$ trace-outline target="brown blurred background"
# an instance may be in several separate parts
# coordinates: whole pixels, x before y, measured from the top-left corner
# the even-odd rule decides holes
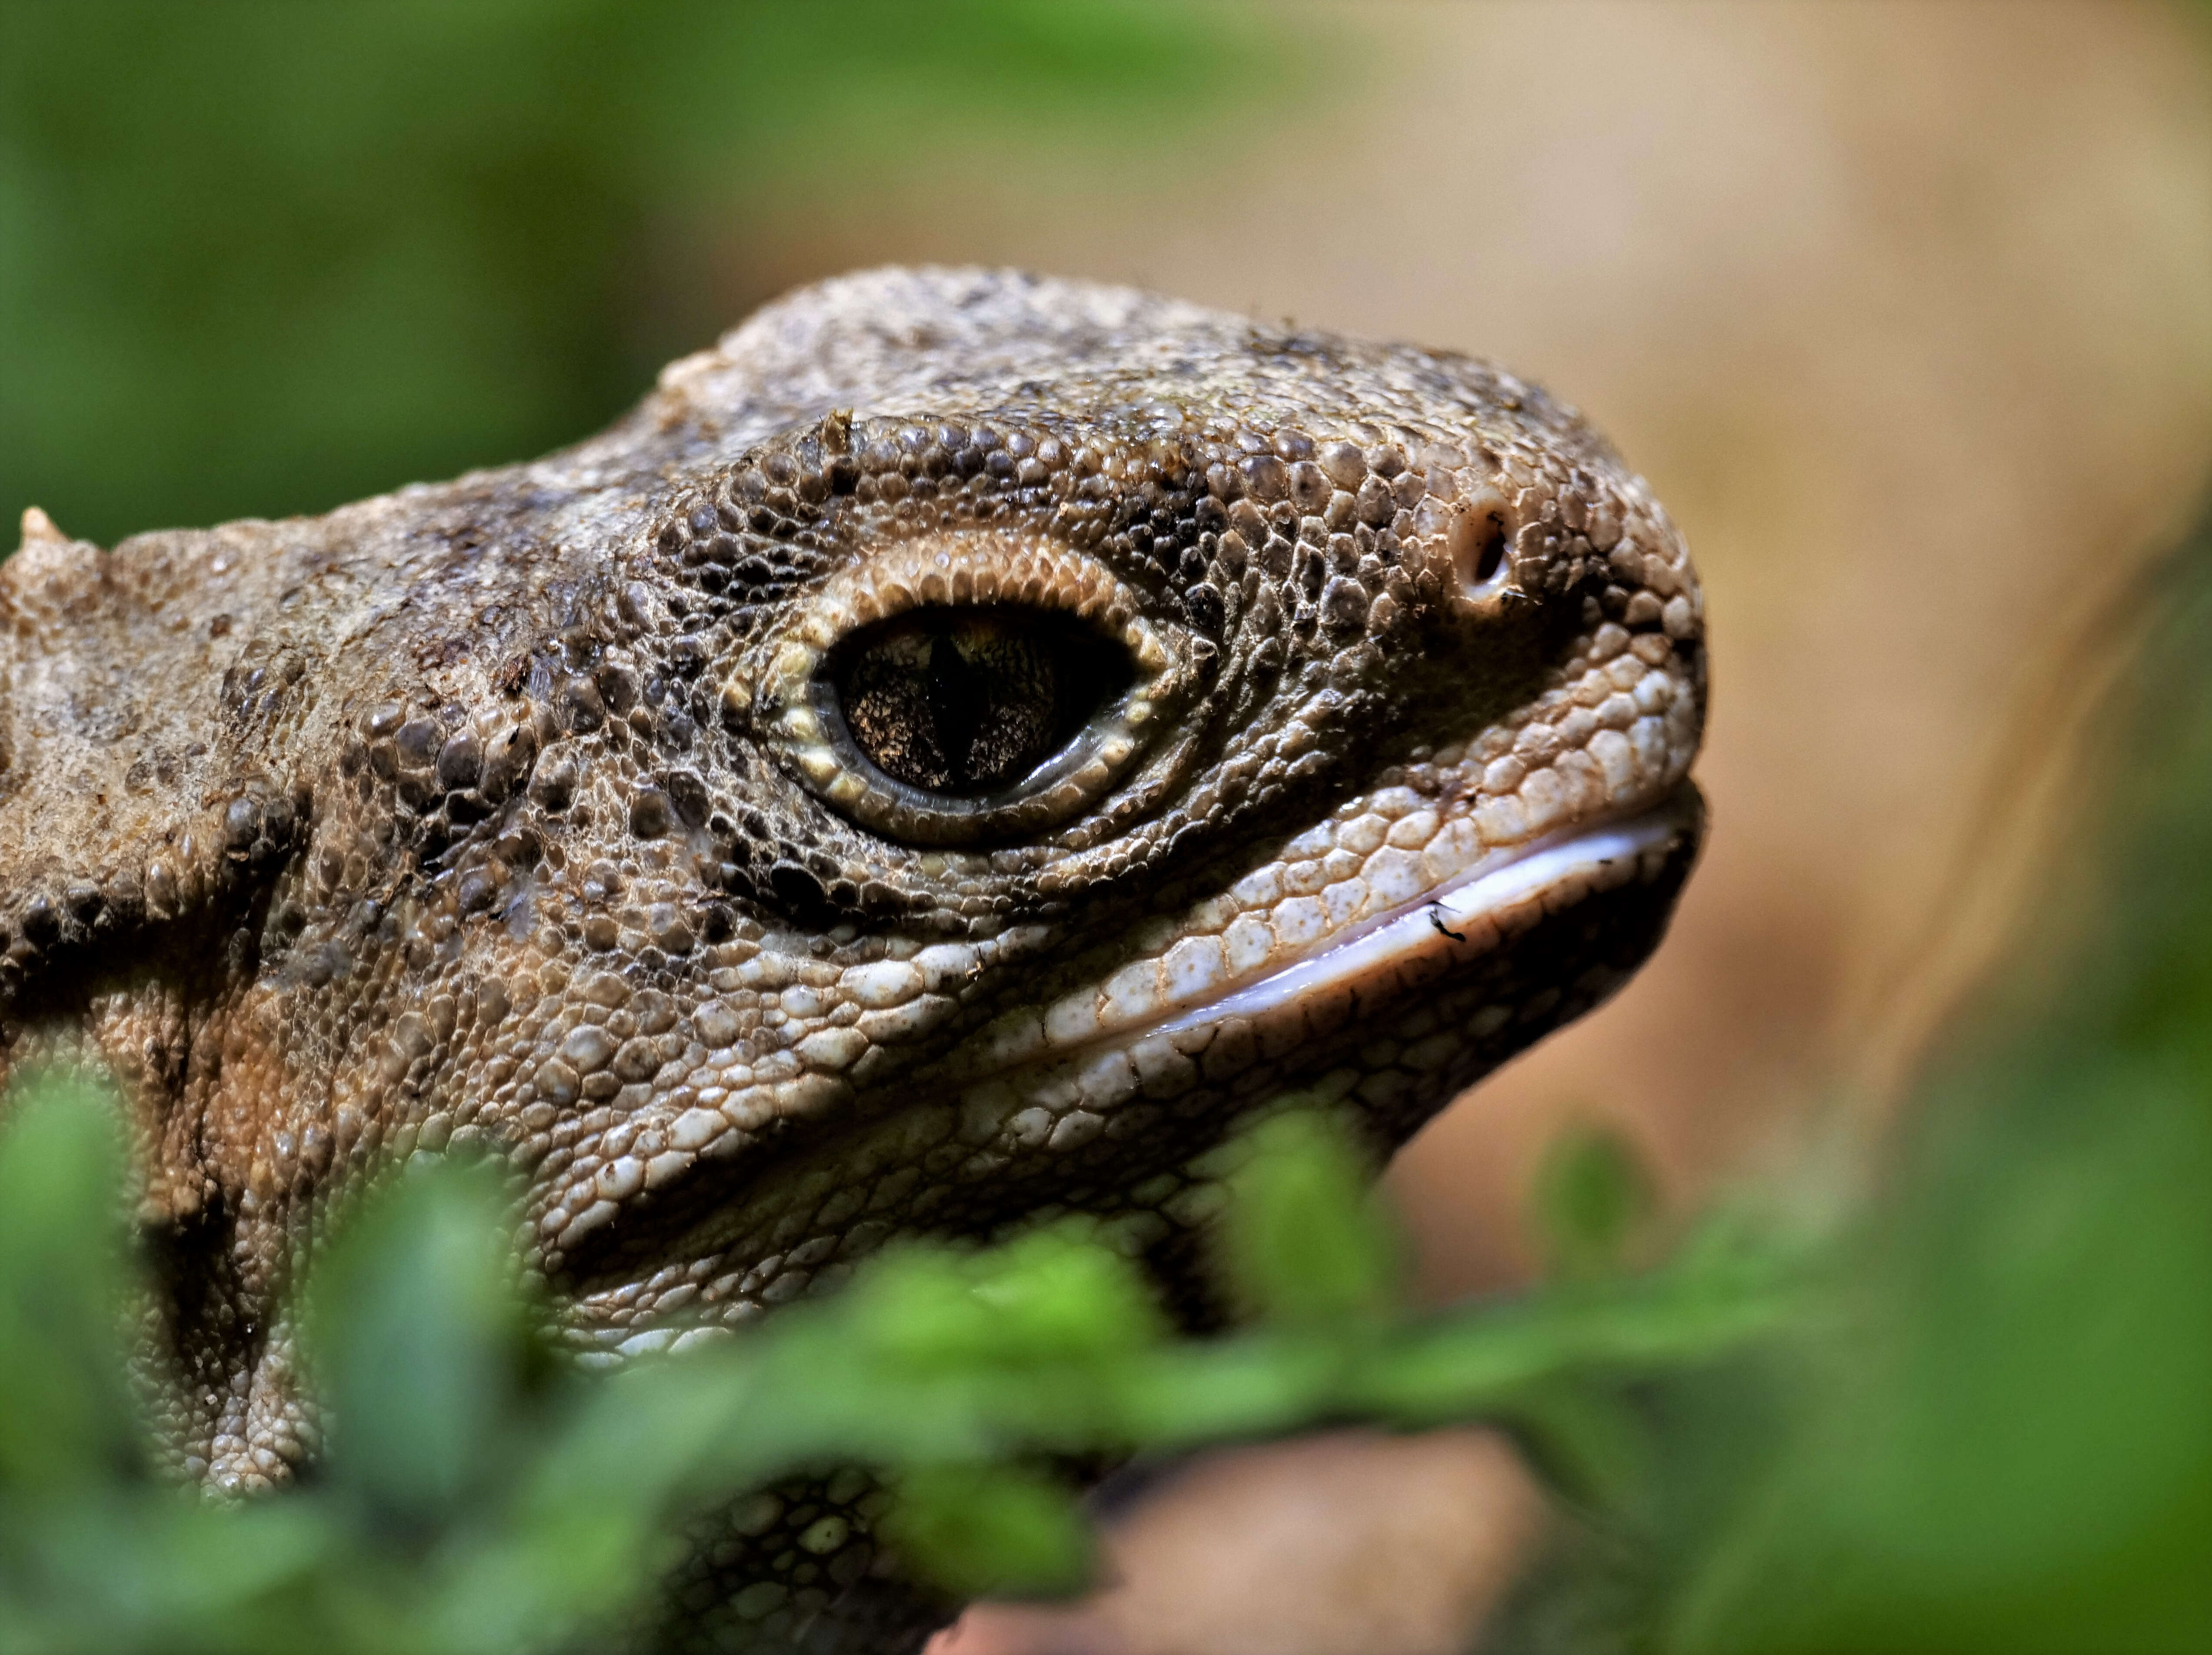
[[[1298,9],[1305,28],[1348,52],[1340,82],[1316,88],[1312,112],[1216,153],[1168,151],[1124,173],[1058,156],[1043,173],[987,152],[884,191],[796,204],[730,265],[751,295],[873,261],[1002,262],[1137,283],[1235,309],[1492,356],[1586,410],[1652,484],[1686,532],[1709,589],[1717,684],[1702,776],[1717,822],[1710,852],[1660,958],[1617,1002],[1485,1085],[1425,1132],[1395,1171],[1438,1293],[1498,1284],[1527,1269],[1515,1195],[1562,1117],[1583,1111],[1627,1127],[1677,1189],[1693,1190],[1757,1145],[1777,1114],[1857,1082],[1859,1054],[1973,840],[2010,709],[2051,670],[2101,597],[2184,516],[2212,464],[2212,51],[2194,17],[2172,8],[2106,3],[1798,6],[1551,3],[1322,5]]]
[[[882,259],[999,259],[1143,283],[1220,305],[1494,356],[1585,409],[1648,477],[1686,532],[1708,587],[1717,689],[1701,776],[1714,810],[1711,844],[1664,949],[1618,1001],[1461,1099],[1403,1154],[1390,1176],[1438,1296],[1509,1284],[1531,1269],[1522,1205],[1537,1157],[1566,1121],[1617,1124],[1685,1201],[1799,1137],[1875,1112],[1930,1016],[2001,940],[2006,903],[1961,891],[1962,877],[2017,854],[2018,820],[2047,799],[2012,772],[2064,728],[2074,640],[2191,507],[2212,465],[2212,56],[2199,18],[2168,6],[2109,4],[1655,5],[1627,3],[1384,4],[1313,7],[1307,25],[1355,47],[1345,87],[1256,147],[1124,179],[961,173],[810,226],[784,243],[792,276]],[[1310,1445],[1201,1468],[1124,1520],[1119,1557],[1128,1584],[1089,1615],[980,1613],[950,1649],[1176,1655],[1451,1650],[1504,1575],[1531,1497],[1491,1444],[1456,1436],[1419,1445]]]

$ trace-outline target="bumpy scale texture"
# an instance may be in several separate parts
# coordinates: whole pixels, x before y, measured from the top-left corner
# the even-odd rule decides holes
[[[1243,1113],[1294,1087],[1345,1101],[1393,1145],[1479,1075],[1613,991],[1654,946],[1698,843],[1704,612],[1683,542],[1645,488],[1576,415],[1496,368],[1455,356],[1279,330],[1133,291],[993,271],[879,270],[800,290],[686,361],[611,431],[554,457],[294,520],[140,535],[105,553],[32,514],[0,589],[0,1039],[9,1069],[59,1056],[107,1068],[132,1106],[161,1299],[146,1355],[179,1469],[223,1488],[282,1483],[315,1450],[316,1411],[296,1366],[287,1291],[333,1197],[412,1154],[471,1141],[496,1149],[527,1179],[527,1237],[579,1348],[599,1362],[732,1330],[903,1232],[980,1236],[1062,1211],[1103,1215],[1194,1322],[1211,1314],[1188,1263],[1218,1190],[1194,1166]],[[671,1586],[662,1638],[696,1647],[908,1648],[942,1610],[905,1589],[867,1534],[878,1497],[848,1477],[724,1513]],[[933,794],[911,720],[946,705],[1000,770],[1059,715],[991,686],[1038,679],[1071,627],[1113,674],[1029,774]],[[850,669],[883,628],[945,622],[984,643],[888,646]],[[1576,849],[1624,823],[1636,831],[1603,855]],[[853,711],[840,682],[890,686]]]

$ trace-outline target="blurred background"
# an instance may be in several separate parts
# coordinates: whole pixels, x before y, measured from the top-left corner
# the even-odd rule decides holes
[[[1565,1125],[1608,1123],[1630,1138],[1676,1207],[1883,1128],[1958,1000],[2045,924],[2050,849],[2098,812],[2071,780],[2081,722],[2110,669],[2084,642],[2185,528],[2212,474],[2212,17],[2203,7],[2106,1],[1831,7],[1620,3],[867,3],[814,8],[553,0],[170,5],[0,4],[0,510],[40,505],[76,536],[323,509],[404,482],[524,457],[587,434],[644,392],[655,369],[789,285],[875,261],[999,262],[1148,286],[1235,310],[1492,356],[1589,412],[1685,527],[1707,583],[1717,678],[1703,777],[1716,829],[1668,943],[1622,997],[1457,1103],[1390,1174],[1436,1296],[1508,1287],[1535,1269],[1525,1204],[1545,1147]],[[1462,1646],[1522,1558],[1540,1508],[1509,1451],[1473,1433],[1404,1444],[1336,1439],[1201,1463],[1121,1513],[1115,1588],[1090,1610],[979,1612],[950,1644],[963,1655],[1443,1651]]]

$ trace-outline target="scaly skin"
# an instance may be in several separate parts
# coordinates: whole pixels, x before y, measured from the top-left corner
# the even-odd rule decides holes
[[[418,1148],[491,1144],[526,1174],[537,1253],[580,1346],[623,1354],[744,1322],[903,1232],[983,1235],[1046,1211],[1115,1214],[1190,1317],[1208,1314],[1184,1260],[1215,1192],[1182,1171],[1246,1110],[1293,1086],[1349,1100],[1394,1145],[1466,1085],[1616,988],[1656,944],[1700,831],[1688,772],[1703,719],[1702,601],[1681,541],[1649,493],[1577,417],[1498,370],[1457,356],[1281,331],[1130,291],[996,272],[875,271],[799,291],[664,374],[657,392],[611,432],[547,459],[363,502],[320,518],[144,534],[106,554],[27,516],[24,547],[0,572],[0,1029],[9,1065],[81,1056],[112,1070],[132,1109],[162,1297],[146,1356],[179,1469],[226,1488],[282,1483],[314,1448],[314,1410],[296,1372],[285,1291],[332,1196]],[[769,1647],[902,1648],[932,1620],[869,1550],[867,1495],[843,1487],[853,1533],[827,1553],[792,1549],[791,1536],[828,1509],[818,1489],[726,1526],[672,1587],[668,1636],[701,1643],[746,1627]],[[906,615],[908,625],[1011,625],[1016,683],[1045,654],[1103,691],[974,692],[890,666],[891,700],[862,705],[851,637]],[[948,797],[927,757],[962,718],[1015,758],[992,797]],[[1030,772],[1054,694],[1072,745]]]

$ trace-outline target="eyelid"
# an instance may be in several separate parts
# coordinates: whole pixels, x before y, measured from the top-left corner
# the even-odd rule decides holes
[[[842,572],[823,586],[790,625],[749,654],[724,686],[726,703],[750,709],[752,722],[811,790],[856,822],[887,837],[916,844],[957,845],[1029,837],[1075,820],[1126,772],[1189,683],[1194,663],[1181,630],[1144,615],[1141,597],[1092,557],[1043,537],[971,530],[921,536]],[[941,796],[895,780],[868,762],[847,731],[824,666],[841,642],[863,629],[921,608],[988,605],[1053,610],[1087,622],[1127,648],[1133,682],[1056,755],[1012,788],[974,798]]]

